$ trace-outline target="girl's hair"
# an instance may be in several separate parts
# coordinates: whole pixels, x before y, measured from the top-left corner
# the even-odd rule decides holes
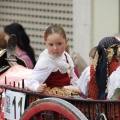
[[[118,44],[117,53],[116,57],[119,59],[120,59],[120,44],[119,46]]]
[[[50,35],[54,33],[57,33],[61,35],[65,40],[66,38],[66,34],[63,28],[62,27],[62,26],[55,24],[56,25],[52,25],[46,28],[44,34],[44,39],[46,42],[47,37]]]
[[[67,45],[65,49],[65,51],[69,54],[70,53],[69,50],[69,45]]]
[[[30,40],[23,27],[23,26],[18,23],[13,23],[4,27],[4,32],[8,34],[8,35],[15,34],[17,38],[17,45],[21,50],[25,51],[32,61],[33,65],[37,64],[36,63],[34,51],[32,47],[30,45]]]
[[[7,45],[7,44],[4,38],[5,38],[5,33],[1,32],[0,33],[0,49],[6,49]]]
[[[89,53],[89,57],[92,57],[94,60],[95,53],[97,49],[97,46],[96,46],[92,48]]]

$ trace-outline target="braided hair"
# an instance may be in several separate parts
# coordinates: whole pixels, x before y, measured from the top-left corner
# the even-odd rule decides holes
[[[108,74],[109,70],[108,72],[108,66],[114,56],[117,55],[117,50],[118,46],[120,43],[115,37],[106,37],[104,38],[99,42],[96,53],[95,54],[94,61],[95,59],[95,71],[96,81],[98,88],[98,99],[104,99],[106,95],[106,88],[109,72]]]

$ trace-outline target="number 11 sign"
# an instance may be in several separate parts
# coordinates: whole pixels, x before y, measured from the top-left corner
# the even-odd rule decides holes
[[[25,94],[23,93],[15,92],[10,90],[6,90],[5,100],[4,113],[5,118],[6,118],[10,120],[19,120],[20,118],[20,117],[24,111],[25,99]]]

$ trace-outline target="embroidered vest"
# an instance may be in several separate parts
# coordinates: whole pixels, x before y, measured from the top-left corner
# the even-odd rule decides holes
[[[94,70],[94,66],[92,64],[90,67],[90,77],[89,88],[88,93],[90,98],[95,99],[97,99],[98,94],[98,90],[96,82],[95,74]],[[109,76],[110,76],[112,72],[116,70],[118,67],[119,65],[120,67],[120,64],[119,64],[117,59],[115,58],[113,58],[113,59],[109,66]]]
[[[52,87],[61,87],[65,86],[70,85],[70,81],[71,77],[69,77],[68,73],[66,73],[62,74],[59,70],[55,72],[52,72],[48,78],[47,78],[45,82],[47,85],[47,86]],[[66,58],[66,62],[68,63],[68,60],[66,54],[64,54]]]

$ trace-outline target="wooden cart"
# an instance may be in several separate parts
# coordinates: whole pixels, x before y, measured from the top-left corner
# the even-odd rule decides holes
[[[59,96],[43,94],[36,93],[25,89],[24,86],[24,79],[22,82],[22,88],[12,86],[5,84],[7,85],[0,85],[0,88],[6,91],[7,90],[14,91],[19,93],[23,93],[26,95],[25,102],[25,109],[24,113],[21,114],[20,119],[21,120],[88,120],[120,120],[120,101],[118,100],[115,101],[111,100],[92,100],[86,99],[74,98]]]

